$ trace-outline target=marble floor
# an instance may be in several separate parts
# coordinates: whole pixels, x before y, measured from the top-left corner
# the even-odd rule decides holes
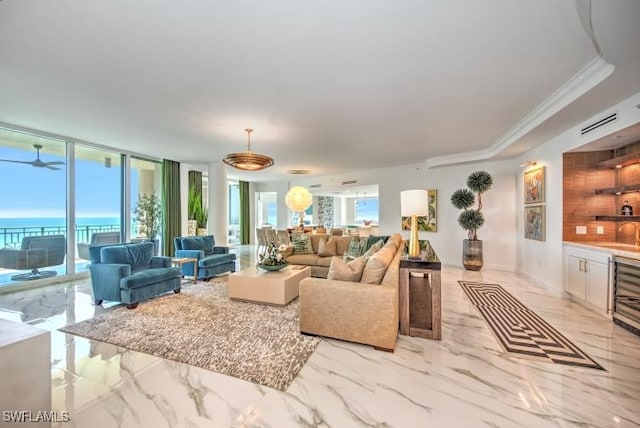
[[[286,393],[227,376],[59,332],[56,328],[91,317],[106,309],[92,305],[88,280],[0,295],[0,318],[31,324],[51,331],[52,346],[51,363],[53,410],[70,412],[70,422],[53,425],[79,427],[348,427],[371,426],[418,427],[640,427],[640,338],[577,304],[559,298],[512,273],[487,270],[477,273],[445,266],[443,270],[443,341],[436,341],[400,336],[394,353],[381,352],[366,346],[324,339]],[[507,357],[457,283],[461,280],[497,282],[573,341],[607,370],[602,371]],[[241,265],[251,264],[251,248],[239,249]]]

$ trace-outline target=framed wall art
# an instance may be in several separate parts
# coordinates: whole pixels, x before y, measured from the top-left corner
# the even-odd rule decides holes
[[[524,204],[537,204],[545,201],[545,171],[544,166],[540,166],[540,167],[524,172]]]
[[[524,211],[524,220],[525,238],[540,241],[545,241],[546,237],[545,224],[546,221],[545,216],[545,205],[533,205],[531,206],[525,206]]]
[[[429,205],[429,216],[421,216],[417,217],[418,225],[418,230],[420,231],[437,232],[437,189],[428,189]],[[402,216],[402,230],[411,230],[411,217]]]

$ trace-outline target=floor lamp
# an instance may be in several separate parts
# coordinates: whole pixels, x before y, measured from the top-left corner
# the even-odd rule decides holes
[[[417,216],[427,216],[429,212],[429,199],[427,190],[406,190],[401,192],[401,215],[404,217],[411,217],[411,232],[408,253],[409,258],[419,258],[420,252]]]

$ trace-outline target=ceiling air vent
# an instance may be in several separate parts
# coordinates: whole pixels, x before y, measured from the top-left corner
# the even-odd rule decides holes
[[[322,184],[314,184],[312,185],[308,186],[311,188],[317,188],[322,187]]]
[[[617,113],[614,113],[610,115],[581,129],[581,135],[584,135],[588,133],[593,131],[598,128],[614,121],[617,119]]]
[[[346,185],[355,184],[357,183],[357,180],[348,180],[350,181],[345,181],[341,182],[342,185]]]

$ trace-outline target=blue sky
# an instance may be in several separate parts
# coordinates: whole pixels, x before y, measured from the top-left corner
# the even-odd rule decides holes
[[[0,162],[0,177],[2,181],[1,191],[0,218],[51,217],[64,217],[66,210],[66,165],[60,165],[61,170],[50,170],[46,168],[38,168],[23,164]],[[108,169],[98,162],[76,160],[76,216],[81,217],[120,217],[120,169],[118,165]],[[0,147],[0,159],[31,161],[36,158],[35,149],[25,150],[8,147]],[[65,161],[64,157],[47,154],[41,154],[42,161]],[[132,170],[132,188],[137,189],[137,172]]]

